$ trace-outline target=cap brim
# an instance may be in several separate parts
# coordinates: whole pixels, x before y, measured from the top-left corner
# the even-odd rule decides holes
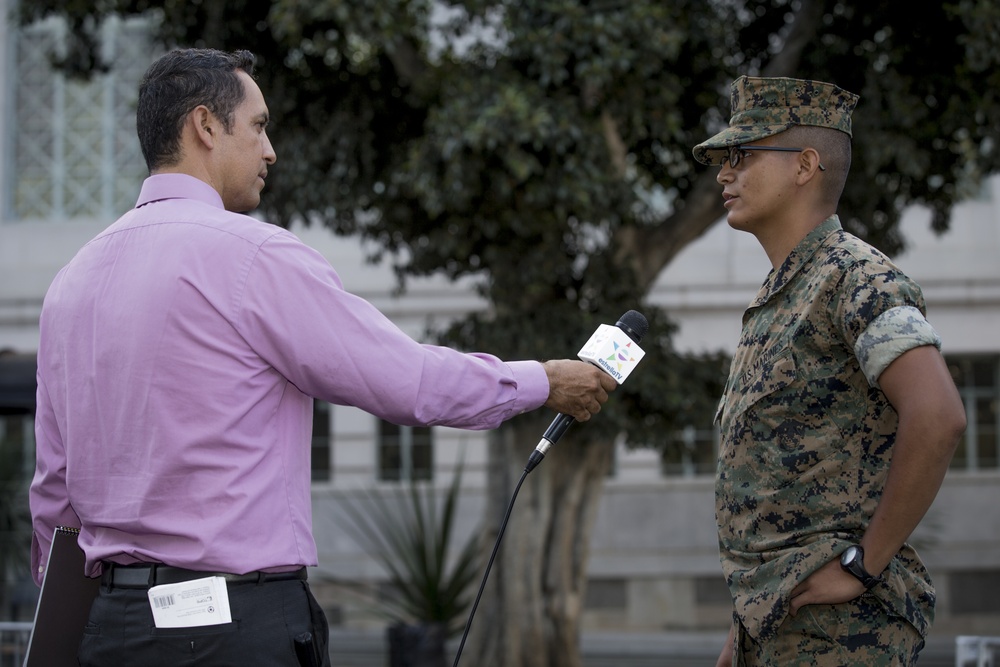
[[[713,166],[722,165],[728,157],[728,149],[734,146],[746,144],[780,133],[790,128],[795,123],[784,123],[775,125],[738,125],[729,127],[702,143],[695,146],[692,152],[695,159],[702,164]]]

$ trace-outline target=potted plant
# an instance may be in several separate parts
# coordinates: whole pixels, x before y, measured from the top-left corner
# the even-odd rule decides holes
[[[378,597],[376,610],[391,621],[387,634],[391,667],[446,667],[444,648],[446,640],[462,631],[471,602],[471,586],[478,576],[479,536],[475,531],[453,556],[449,556],[455,523],[462,470],[461,464],[440,503],[433,485],[410,482],[407,489],[391,500],[371,492],[366,493],[364,499],[345,500],[342,507],[346,521],[344,527],[365,551],[380,563],[388,574],[393,596]]]

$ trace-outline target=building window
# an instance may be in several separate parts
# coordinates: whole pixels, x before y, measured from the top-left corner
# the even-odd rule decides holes
[[[332,451],[332,413],[331,404],[318,400],[314,400],[313,411],[313,425],[311,455],[311,482],[329,482],[332,477],[331,455]]]
[[[626,610],[628,601],[628,582],[623,578],[598,578],[588,580],[586,590],[584,608],[590,610]]]
[[[997,405],[1000,398],[1000,359],[996,356],[979,356],[957,357],[948,356],[947,360],[950,371],[964,403],[967,417],[967,428],[951,463],[953,469],[975,470],[980,469],[996,469],[1000,464],[1000,410]]]
[[[1000,613],[1000,570],[973,570],[951,572],[947,575],[950,581],[949,593],[951,613],[956,614],[991,615]]]
[[[689,477],[714,474],[716,470],[719,440],[719,431],[714,425],[699,430],[693,426],[688,426],[672,435],[661,455],[661,469],[665,476],[675,476]]]
[[[694,600],[697,605],[707,605],[730,606],[734,603],[725,579],[723,576],[696,576],[694,579]]]
[[[108,17],[101,26],[100,59],[109,69],[84,80],[69,76],[52,66],[53,59],[63,58],[68,26],[63,18],[52,16],[23,28],[16,37],[14,80],[12,85],[11,126],[7,128],[14,153],[8,160],[12,167],[5,216],[10,219],[113,219],[134,205],[140,183],[147,173],[136,134],[135,116],[138,82],[159,50],[153,47],[152,32],[154,20],[148,17]]]
[[[431,428],[425,427],[400,426],[380,419],[378,435],[378,478],[383,481],[413,481],[433,479],[433,449]]]

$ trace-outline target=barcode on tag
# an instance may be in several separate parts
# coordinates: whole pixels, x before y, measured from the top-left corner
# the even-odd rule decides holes
[[[157,596],[153,598],[154,607],[158,609],[167,607],[171,606],[175,604],[174,596],[172,595]]]
[[[226,579],[220,576],[211,576],[170,584],[163,584],[151,587],[146,591],[154,623],[157,628],[187,628],[227,624],[232,622]]]

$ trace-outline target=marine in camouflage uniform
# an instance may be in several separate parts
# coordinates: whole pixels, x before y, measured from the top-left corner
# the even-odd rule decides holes
[[[904,543],[870,588],[855,599],[831,605],[807,604],[790,616],[791,601],[802,581],[861,541],[882,496],[892,458],[898,423],[897,413],[879,386],[879,376],[892,362],[911,349],[927,346],[940,347],[940,338],[927,321],[921,289],[880,252],[844,231],[835,213],[811,229],[770,273],[743,317],[743,327],[717,417],[722,432],[715,497],[722,565],[734,602],[734,665],[769,664],[889,665],[914,663],[934,616],[934,588],[914,549]],[[799,125],[828,128],[851,134],[851,114],[858,97],[831,84],[793,79],[741,77],[732,86],[733,115],[729,128],[694,149],[695,158],[707,164],[726,164],[732,147],[747,145]]]
[[[773,637],[786,616],[791,590],[806,576],[859,541],[879,500],[889,466],[897,416],[874,381],[884,366],[911,347],[940,343],[924,317],[921,290],[882,255],[843,231],[834,215],[803,240],[778,271],[773,271],[744,315],[744,325],[719,414],[722,437],[716,495],[723,565],[742,625],[752,637]],[[911,547],[904,547],[870,591],[896,617],[905,619],[924,636],[933,614],[934,594],[929,577]]]

